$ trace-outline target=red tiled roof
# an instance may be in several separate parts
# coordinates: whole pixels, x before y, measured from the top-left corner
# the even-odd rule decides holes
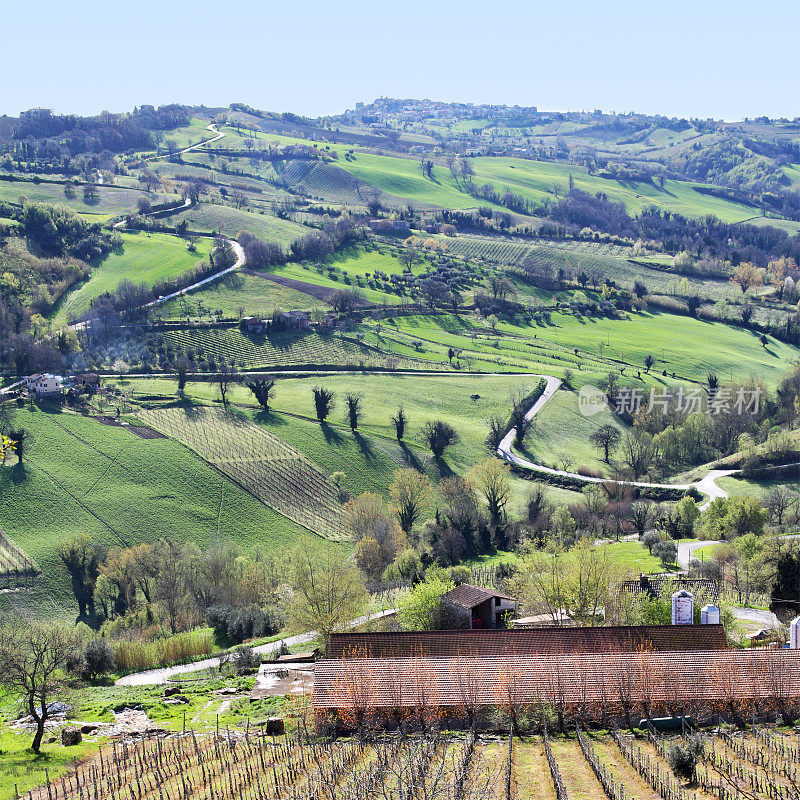
[[[607,653],[588,659],[583,654],[535,655],[495,658],[442,658],[334,659],[317,662],[315,675],[314,710],[351,709],[357,703],[361,708],[382,709],[419,706],[423,701],[429,707],[485,707],[509,703],[555,703],[626,702],[681,703],[718,700],[796,697],[800,692],[800,650],[768,650],[745,650],[645,653]]]
[[[514,601],[514,599],[504,594],[491,589],[478,587],[468,584],[460,584],[443,595],[442,599],[456,605],[469,609],[473,608],[487,600],[498,597],[505,600]]]
[[[582,653],[632,652],[641,650],[664,651],[687,651],[724,649],[727,645],[723,625],[662,625],[658,626],[615,626],[572,628],[567,627],[441,631],[397,633],[353,633],[333,634],[330,638],[328,653],[330,658],[384,658],[410,656],[451,657],[492,657],[522,655],[533,653]]]

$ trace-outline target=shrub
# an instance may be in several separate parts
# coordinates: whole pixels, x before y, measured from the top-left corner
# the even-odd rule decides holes
[[[97,638],[89,641],[85,649],[83,658],[84,664],[83,671],[86,678],[92,680],[104,674],[111,672],[115,669],[115,662],[114,653],[110,643],[107,638]]]
[[[679,742],[671,746],[667,753],[667,760],[674,774],[689,781],[694,781],[698,761],[702,758],[704,751],[703,742],[699,736],[693,734],[683,742]]]
[[[261,662],[260,658],[251,647],[241,646],[234,651],[232,658],[233,665],[238,675],[244,675],[258,669]]]
[[[657,532],[653,531],[648,531],[642,538],[642,543],[652,554],[654,546],[661,542],[661,537]]]

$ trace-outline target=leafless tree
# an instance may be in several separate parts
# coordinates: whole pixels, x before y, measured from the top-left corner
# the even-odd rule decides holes
[[[30,623],[13,617],[4,623],[0,637],[0,683],[13,695],[20,697],[37,727],[31,747],[35,753],[39,753],[46,723],[51,714],[51,703],[63,686],[63,674],[69,662],[78,656],[80,649],[80,638],[75,629],[60,623]]]

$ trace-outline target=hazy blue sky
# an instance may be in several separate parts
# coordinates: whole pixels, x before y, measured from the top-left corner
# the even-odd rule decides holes
[[[335,113],[380,95],[530,105],[545,109],[601,109],[734,119],[762,114],[793,117],[800,115],[799,3],[795,0],[774,0],[762,3],[710,0],[527,2],[365,2],[361,0],[277,2],[176,1],[120,3],[80,0],[73,2],[3,3],[0,55],[0,113],[14,114],[33,105],[80,113],[125,110],[142,103],[228,104],[236,100],[269,110],[289,110],[312,115]]]

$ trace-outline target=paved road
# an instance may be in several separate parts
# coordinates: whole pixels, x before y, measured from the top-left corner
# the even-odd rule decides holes
[[[502,439],[497,449],[498,456],[507,462],[539,472],[576,480],[586,484],[603,483],[608,479],[590,477],[533,463],[511,452],[515,431],[511,429]],[[713,482],[719,477],[732,474],[739,470],[712,470],[702,480],[688,484],[670,484],[629,481],[625,481],[626,484],[640,488],[659,488],[685,490],[695,487],[702,493],[709,495],[709,500],[701,506],[701,510],[706,508],[712,500],[718,497],[727,497],[727,493]],[[544,379],[547,385],[543,393],[525,415],[526,420],[532,420],[541,410],[558,389],[560,385],[559,379],[545,375],[533,375]]]
[[[235,239],[228,239],[236,255],[236,260],[233,265],[180,290],[161,297],[145,305],[145,307],[153,307],[185,294],[190,293],[201,287],[217,280],[232,272],[241,268],[245,262],[245,254],[241,245]]]
[[[720,541],[710,540],[712,541],[686,542],[677,541],[678,548],[677,563],[683,569],[688,569],[693,554],[696,550],[713,545],[720,544]],[[718,491],[722,492],[722,490],[715,486]],[[717,495],[721,497],[726,495]]]
[[[171,677],[185,673],[208,669],[214,669],[219,667],[219,656],[214,657],[175,666],[129,674],[118,679],[116,685],[127,686],[161,684],[166,683]],[[262,654],[277,653],[282,644],[289,648],[312,641],[317,636],[316,632],[310,632],[289,637],[252,648],[255,653]],[[398,609],[389,609],[375,614],[359,617],[351,623],[351,628],[395,614]]]

